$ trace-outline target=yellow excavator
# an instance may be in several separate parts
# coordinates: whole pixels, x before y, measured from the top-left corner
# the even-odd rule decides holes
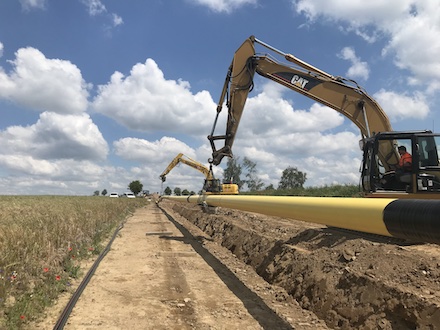
[[[209,168],[208,168],[202,164],[186,156],[182,153],[179,153],[170,163],[161,175],[159,176],[162,181],[162,183],[166,181],[166,175],[176,166],[180,163],[187,165],[201,172],[205,175],[205,179],[204,184],[202,189],[204,194],[238,194],[239,192],[238,185],[230,183],[230,184],[225,183],[221,184],[219,179],[215,179],[212,169],[212,163]]]
[[[367,197],[440,199],[440,170],[437,146],[440,142],[440,135],[427,130],[398,132],[393,131],[388,117],[377,102],[360,86],[353,80],[329,74],[305,62],[290,54],[285,53],[251,36],[238,48],[229,67],[217,107],[217,112],[211,133],[208,137],[212,148],[212,164],[219,165],[225,156],[233,157],[232,148],[248,95],[254,86],[253,78],[256,73],[337,111],[353,122],[360,129],[361,137],[360,146],[363,153],[361,172],[361,187]],[[401,174],[399,163],[400,157],[398,146],[404,146],[412,156],[412,164]],[[225,101],[228,113],[225,134],[215,135],[217,122]],[[254,47],[258,44],[271,53],[257,54]],[[223,147],[217,148],[216,141],[224,141]],[[283,62],[276,59],[277,56],[282,58]]]

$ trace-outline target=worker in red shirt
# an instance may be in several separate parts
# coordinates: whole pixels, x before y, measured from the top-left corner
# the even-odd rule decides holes
[[[405,146],[399,146],[398,149],[399,154],[400,154],[399,164],[398,168],[405,172],[410,172],[412,168],[412,157],[410,153],[408,153]]]
[[[409,185],[411,184],[411,180],[412,162],[412,157],[410,153],[408,153],[405,146],[398,146],[398,151],[400,155],[399,163],[395,172],[396,177],[398,181],[403,183]]]

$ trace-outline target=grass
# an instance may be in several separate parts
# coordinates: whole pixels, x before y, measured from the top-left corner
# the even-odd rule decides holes
[[[0,196],[0,329],[25,329],[26,323],[41,316],[45,308],[51,305],[60,293],[69,291],[70,281],[81,276],[79,261],[100,253],[105,246],[106,239],[129,214],[146,203],[146,199],[118,199],[102,197],[38,196]]]

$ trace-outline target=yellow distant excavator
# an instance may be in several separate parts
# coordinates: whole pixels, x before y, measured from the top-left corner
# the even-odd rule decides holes
[[[203,193],[208,194],[239,194],[238,184],[227,184],[225,183],[221,184],[219,179],[215,179],[212,170],[212,165],[208,168],[202,164],[186,156],[182,153],[179,153],[170,163],[164,171],[159,177],[164,183],[166,180],[166,175],[176,166],[180,163],[185,164],[201,172],[205,175],[205,181],[203,187]]]
[[[440,135],[427,130],[423,131],[409,131],[403,132],[393,131],[387,115],[373,98],[353,80],[331,75],[289,54],[284,53],[251,35],[236,51],[228,71],[217,108],[217,113],[209,139],[212,149],[212,165],[219,165],[224,156],[233,157],[232,147],[248,95],[253,87],[253,78],[256,73],[337,111],[349,119],[360,129],[361,135],[360,145],[363,155],[361,174],[361,185],[366,196],[370,197],[440,199],[440,173],[439,158],[437,146],[440,142]],[[398,146],[404,146],[412,155],[412,165],[404,175],[398,175],[399,159]],[[228,109],[228,115],[225,134],[214,135],[217,123],[224,101]],[[271,54],[257,54],[255,50],[256,43],[273,53]],[[215,143],[219,140],[224,140],[224,146],[218,149]],[[288,64],[279,62],[273,55],[281,56]]]

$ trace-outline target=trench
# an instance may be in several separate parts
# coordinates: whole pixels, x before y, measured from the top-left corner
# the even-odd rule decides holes
[[[231,216],[234,212],[228,211],[217,214],[203,213],[199,207],[182,203],[175,203],[172,207],[173,211],[179,214],[194,224],[231,252],[246,264],[251,265],[262,278],[269,283],[283,288],[305,309],[312,311],[330,327],[336,329],[433,329],[440,328],[440,309],[439,304],[410,290],[395,285],[390,281],[383,280],[378,276],[380,270],[373,262],[361,271],[353,252],[347,256],[342,248],[348,242],[352,245],[361,243],[365,255],[370,254],[374,260],[374,253],[382,253],[380,249],[388,248],[388,244],[369,240],[361,240],[328,228],[302,228],[289,231],[276,226],[269,220],[260,220],[253,213],[248,220],[245,211],[242,216]],[[251,223],[258,223],[260,227],[254,227]],[[393,270],[398,273],[398,265]]]

